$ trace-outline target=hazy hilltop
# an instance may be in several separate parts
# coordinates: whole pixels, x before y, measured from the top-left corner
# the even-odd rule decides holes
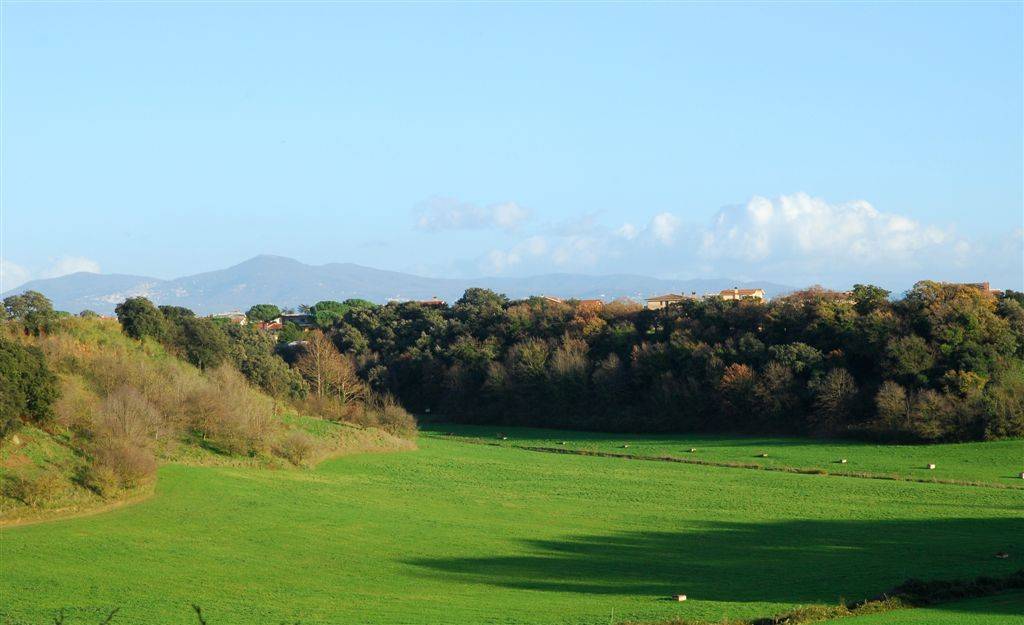
[[[790,286],[764,282],[754,283],[720,279],[668,280],[636,275],[547,274],[527,277],[433,278],[372,268],[350,263],[309,265],[287,257],[260,255],[229,268],[166,280],[143,276],[81,272],[55,278],[31,281],[1,294],[5,296],[29,290],[39,291],[52,300],[56,308],[73,312],[88,309],[107,314],[112,313],[116,305],[128,297],[145,296],[156,303],[185,306],[201,314],[247,308],[255,303],[270,302],[283,306],[295,306],[330,299],[362,298],[381,303],[391,300],[442,298],[452,303],[469,287],[489,288],[515,298],[544,294],[568,298],[594,298],[611,299],[622,296],[638,298],[669,292],[711,292],[735,286],[764,288],[770,297],[794,290]]]

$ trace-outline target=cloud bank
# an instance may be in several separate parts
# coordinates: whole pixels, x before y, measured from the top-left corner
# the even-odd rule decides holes
[[[702,233],[702,253],[710,259],[725,258],[749,261],[819,259],[839,260],[857,262],[905,262],[920,254],[933,250],[947,250],[958,254],[968,251],[966,241],[957,239],[950,231],[925,225],[901,215],[880,212],[866,201],[856,201],[834,204],[803,193],[773,199],[754,197],[747,204],[723,208],[716,215],[710,227]]]
[[[643,225],[629,222],[607,227],[588,217],[588,228],[557,228],[527,236],[504,249],[493,249],[478,260],[479,269],[490,274],[527,274],[554,270],[611,273],[629,272],[670,277],[721,277],[754,278],[801,285],[817,283],[843,288],[858,280],[904,289],[920,279],[977,281],[990,280],[1007,288],[1023,288],[1024,236],[1018,228],[999,241],[969,240],[950,227],[929,224],[900,213],[881,211],[865,200],[833,202],[801,192],[774,198],[756,196],[743,204],[723,207],[706,223],[687,223],[679,213],[657,212]]]
[[[79,272],[100,273],[100,266],[96,261],[83,257],[76,257],[70,256],[54,259],[50,265],[34,271],[6,259],[0,259],[0,293],[16,288],[31,280],[53,278]]]

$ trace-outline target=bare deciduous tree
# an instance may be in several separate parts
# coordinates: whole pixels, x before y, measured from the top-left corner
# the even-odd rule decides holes
[[[320,330],[309,333],[302,356],[297,360],[296,367],[308,382],[314,394],[319,397],[330,396],[338,397],[343,403],[363,399],[367,397],[367,388],[364,382],[358,377],[354,360],[350,355],[341,354],[330,340]]]

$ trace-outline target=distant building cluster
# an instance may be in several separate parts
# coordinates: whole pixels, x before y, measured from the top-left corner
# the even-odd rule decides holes
[[[544,295],[539,298],[552,303],[563,305],[568,305],[572,302],[575,302],[577,310],[586,311],[600,311],[604,306],[605,302],[600,299],[582,299],[578,300],[570,299],[565,299],[548,295]]]
[[[267,323],[278,323],[283,327],[285,323],[292,323],[300,328],[310,328],[316,325],[315,317],[313,315],[304,313],[292,313],[290,314],[285,314]]]
[[[248,321],[246,314],[240,311],[230,311],[232,312],[218,313],[209,316],[213,319],[221,319],[233,324],[242,325],[246,325]]]
[[[414,302],[422,306],[442,308],[447,306],[447,302],[444,300],[436,296],[433,297],[433,298],[425,300],[414,300]]]
[[[677,304],[684,301],[699,299],[695,292],[688,295],[680,294],[670,294],[672,293],[651,297],[646,299],[646,308],[650,310],[658,310],[666,308],[671,305]]]
[[[652,297],[646,299],[646,308],[650,310],[659,310],[685,301],[692,300],[715,298],[731,301],[747,300],[766,301],[765,289],[757,288],[742,288],[735,287],[731,289],[726,289],[719,292],[700,296],[693,292],[689,294],[675,294],[671,293]]]
[[[717,292],[698,295],[695,291],[688,294],[678,293],[667,293],[646,298],[646,310],[660,310],[687,301],[718,299],[726,301],[747,301],[764,302],[768,300],[764,288],[744,288],[735,287]],[[269,321],[252,322],[258,329],[273,332],[281,331],[288,322],[300,328],[305,329],[316,327],[316,319],[313,315],[305,313],[285,313]],[[567,299],[549,295],[542,295],[538,298],[554,304],[575,306],[577,310],[595,312],[599,311],[606,305],[603,299]],[[853,302],[853,291],[833,291],[819,287],[812,288],[787,296],[788,299],[812,295],[847,302]],[[209,315],[213,318],[240,325],[246,325],[249,321],[245,313],[237,310]],[[982,294],[995,297],[1002,295],[1003,291],[992,289],[988,281],[973,283],[950,283],[977,290]],[[436,296],[426,300],[401,300],[427,307],[443,308],[449,305],[446,301]]]
[[[1003,291],[991,289],[989,281],[977,283],[964,283],[960,286],[963,286],[976,289],[985,295],[995,296],[999,296],[1003,294]]]

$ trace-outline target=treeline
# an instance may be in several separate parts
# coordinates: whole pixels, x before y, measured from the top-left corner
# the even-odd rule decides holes
[[[360,375],[374,389],[395,394],[408,409],[465,422],[619,431],[678,431],[780,433],[865,437],[906,441],[977,440],[1024,435],[1024,294],[1011,292],[995,296],[970,286],[922,282],[895,302],[879,287],[858,284],[849,295],[813,288],[767,303],[754,301],[692,300],[654,312],[624,300],[597,307],[539,297],[515,302],[488,290],[470,289],[455,305],[439,307],[410,303],[351,307],[325,329],[339,350],[352,356]]]
[[[965,285],[921,282],[897,301],[881,288],[859,284],[848,294],[812,288],[770,302],[694,299],[653,312],[625,299],[601,306],[538,297],[515,301],[486,289],[470,289],[452,307],[406,302],[379,306],[363,300],[324,301],[302,309],[313,330],[286,323],[277,333],[257,329],[255,322],[273,322],[281,311],[271,303],[253,306],[246,326],[197,316],[185,308],[154,305],[143,298],[131,298],[117,307],[118,318],[129,337],[154,339],[202,369],[229,363],[267,394],[298,404],[309,413],[396,429],[410,427],[411,420],[390,396],[410,410],[465,422],[617,431],[777,433],[867,437],[897,441],[952,441],[1024,436],[1024,294],[1011,291],[996,295]],[[45,331],[46,317],[16,301],[7,310],[33,331]]]
[[[415,431],[415,421],[384,388],[376,392],[358,376],[353,356],[340,352],[320,331],[304,332],[292,324],[279,334],[260,330],[254,323],[243,325],[223,319],[196,316],[190,309],[176,306],[156,306],[146,298],[136,297],[119,304],[115,311],[125,333],[134,338],[148,337],[159,341],[184,359],[202,369],[230,363],[254,385],[273,397],[286,400],[308,414],[315,414],[334,420],[378,427],[395,434],[408,434]],[[264,320],[278,312],[273,305],[256,305],[248,312],[252,322]]]

